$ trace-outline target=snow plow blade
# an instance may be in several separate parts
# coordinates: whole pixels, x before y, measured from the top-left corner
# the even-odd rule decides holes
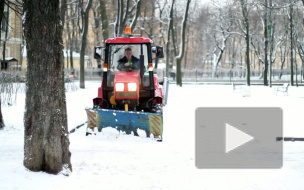
[[[101,109],[86,109],[87,114],[88,118],[88,127],[94,131],[95,128],[97,128],[99,132],[103,129],[101,128],[110,127],[115,128],[119,131],[123,131],[130,135],[132,131],[138,137],[137,129],[145,130],[147,138],[152,134],[156,137],[160,137],[160,139],[162,135],[163,127],[162,115],[155,113],[140,112],[126,111],[117,110]]]

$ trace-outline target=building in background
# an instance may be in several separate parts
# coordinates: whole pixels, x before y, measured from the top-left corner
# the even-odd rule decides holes
[[[20,71],[21,69],[22,51],[21,53],[22,47],[21,49],[22,43],[22,26],[21,17],[20,13],[16,12],[21,8],[17,6],[17,2],[13,0],[11,0],[10,7],[9,9],[7,5],[6,5],[4,9],[4,14],[3,19],[1,23],[1,31],[0,54],[1,66],[0,70],[13,70]],[[3,61],[3,52],[5,55],[5,61]],[[5,42],[5,51],[3,51],[4,44]]]

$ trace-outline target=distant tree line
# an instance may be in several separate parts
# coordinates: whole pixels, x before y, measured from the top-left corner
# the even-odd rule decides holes
[[[278,77],[282,77],[284,69],[291,69],[290,81],[293,86],[295,82],[294,77],[296,73],[301,73],[303,78],[303,61],[304,57],[303,42],[303,0],[232,0],[220,1],[216,0],[203,4],[196,0],[188,1],[164,0],[119,0],[113,1],[97,0],[92,2],[92,7],[89,14],[89,30],[93,31],[94,35],[84,39],[88,39],[85,54],[91,54],[92,46],[103,44],[105,39],[122,35],[125,26],[131,26],[135,34],[150,38],[156,43],[165,46],[166,75],[169,76],[169,71],[173,71],[171,66],[176,65],[177,84],[182,86],[182,69],[189,68],[208,68],[213,70],[212,78],[218,76],[219,68],[222,67],[234,69],[239,68],[246,68],[247,85],[250,85],[252,71],[259,71],[260,77],[265,85],[271,85],[273,76],[272,69],[282,69]],[[87,4],[79,6],[81,1],[67,0],[67,11],[65,17],[65,26],[64,35],[66,48],[72,51],[79,51],[81,41],[80,23],[84,17],[79,16],[79,10]],[[69,67],[73,68],[73,63],[71,58]],[[101,68],[101,62],[98,62],[98,67]],[[157,67],[158,59],[155,65]],[[190,12],[192,14],[184,14]]]
[[[166,75],[168,76],[173,65],[177,66],[178,83],[182,84],[181,77],[182,68],[204,68],[208,67],[213,69],[213,77],[216,77],[219,67],[246,68],[247,85],[250,84],[251,70],[260,70],[260,78],[264,80],[264,85],[271,85],[272,68],[291,69],[290,81],[293,86],[295,72],[303,73],[303,66],[302,61],[304,56],[303,43],[303,0],[228,0],[224,1],[214,0],[204,4],[197,0],[187,1],[165,0],[116,0],[112,1],[100,0],[61,0],[61,18],[63,27],[64,48],[70,52],[68,67],[73,71],[73,51],[80,52],[81,56],[81,72],[80,76],[81,82],[80,86],[84,89],[84,55],[92,55],[92,46],[104,44],[105,39],[122,35],[126,25],[131,26],[135,34],[150,38],[156,43],[164,46],[166,53],[165,59],[167,66]],[[15,1],[4,0],[0,2],[0,19],[5,16],[4,4],[17,3],[23,4],[20,0]],[[190,13],[185,21],[189,23],[182,24],[188,3]],[[183,34],[182,29],[184,25],[185,43],[181,43]],[[97,62],[97,67],[101,68],[101,62]],[[179,55],[183,55],[181,60]]]
[[[191,62],[192,67],[203,68],[212,67],[215,76],[220,66],[228,68],[246,68],[247,72],[246,76],[248,85],[250,85],[251,70],[260,70],[260,77],[263,81],[264,85],[271,85],[273,76],[272,69],[281,69],[281,74],[277,77],[281,78],[283,73],[283,69],[290,69],[290,82],[293,86],[295,82],[294,77],[298,70],[303,78],[304,55],[303,46],[304,39],[303,26],[303,12],[304,4],[303,0],[254,0],[214,1],[202,7],[197,15],[195,29],[199,35],[196,35],[199,42],[196,44],[198,51],[193,51],[192,54],[195,61]]]

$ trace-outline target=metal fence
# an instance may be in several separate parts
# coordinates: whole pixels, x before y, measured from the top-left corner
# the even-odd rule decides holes
[[[247,69],[216,69],[218,70],[214,71],[211,69],[184,69],[186,70],[182,70],[182,77],[183,81],[188,82],[202,82],[207,80],[208,81],[222,81],[220,80],[229,81],[246,81],[247,75]],[[273,69],[272,72],[272,80],[275,81],[286,81],[290,80],[290,77],[291,71],[286,69],[281,70],[279,69]],[[253,80],[263,80],[263,71],[261,70],[256,70],[252,69],[250,72],[250,78]],[[298,71],[294,71],[294,78],[295,82],[297,80],[301,82],[303,81],[303,71],[301,70],[296,70]],[[270,75],[268,71],[268,79]],[[172,76],[170,80],[173,80]]]
[[[241,68],[233,69],[227,69],[219,68],[215,72],[211,69],[182,69],[182,80],[185,82],[194,82],[215,81],[246,81],[247,69],[245,68],[239,69]],[[291,72],[290,69],[272,69],[272,81],[283,81],[285,82],[290,80],[290,76]],[[85,80],[101,80],[102,76],[102,69],[92,68],[85,68]],[[258,70],[252,69],[250,72],[250,76],[251,80],[262,81],[263,79],[263,70]],[[303,70],[294,70],[294,80],[300,82],[304,81],[303,76]],[[176,81],[176,75],[175,71],[171,71],[169,74],[170,81]],[[165,75],[165,70],[158,70],[157,73],[160,79]],[[75,80],[79,79],[80,73],[79,69],[74,71]],[[65,70],[66,75],[69,75],[73,73],[71,70]],[[268,77],[269,79],[269,72]]]

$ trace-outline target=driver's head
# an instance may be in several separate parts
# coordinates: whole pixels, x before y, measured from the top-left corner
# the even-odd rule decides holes
[[[125,55],[128,60],[131,60],[132,54],[132,49],[130,48],[126,48],[125,51]]]

